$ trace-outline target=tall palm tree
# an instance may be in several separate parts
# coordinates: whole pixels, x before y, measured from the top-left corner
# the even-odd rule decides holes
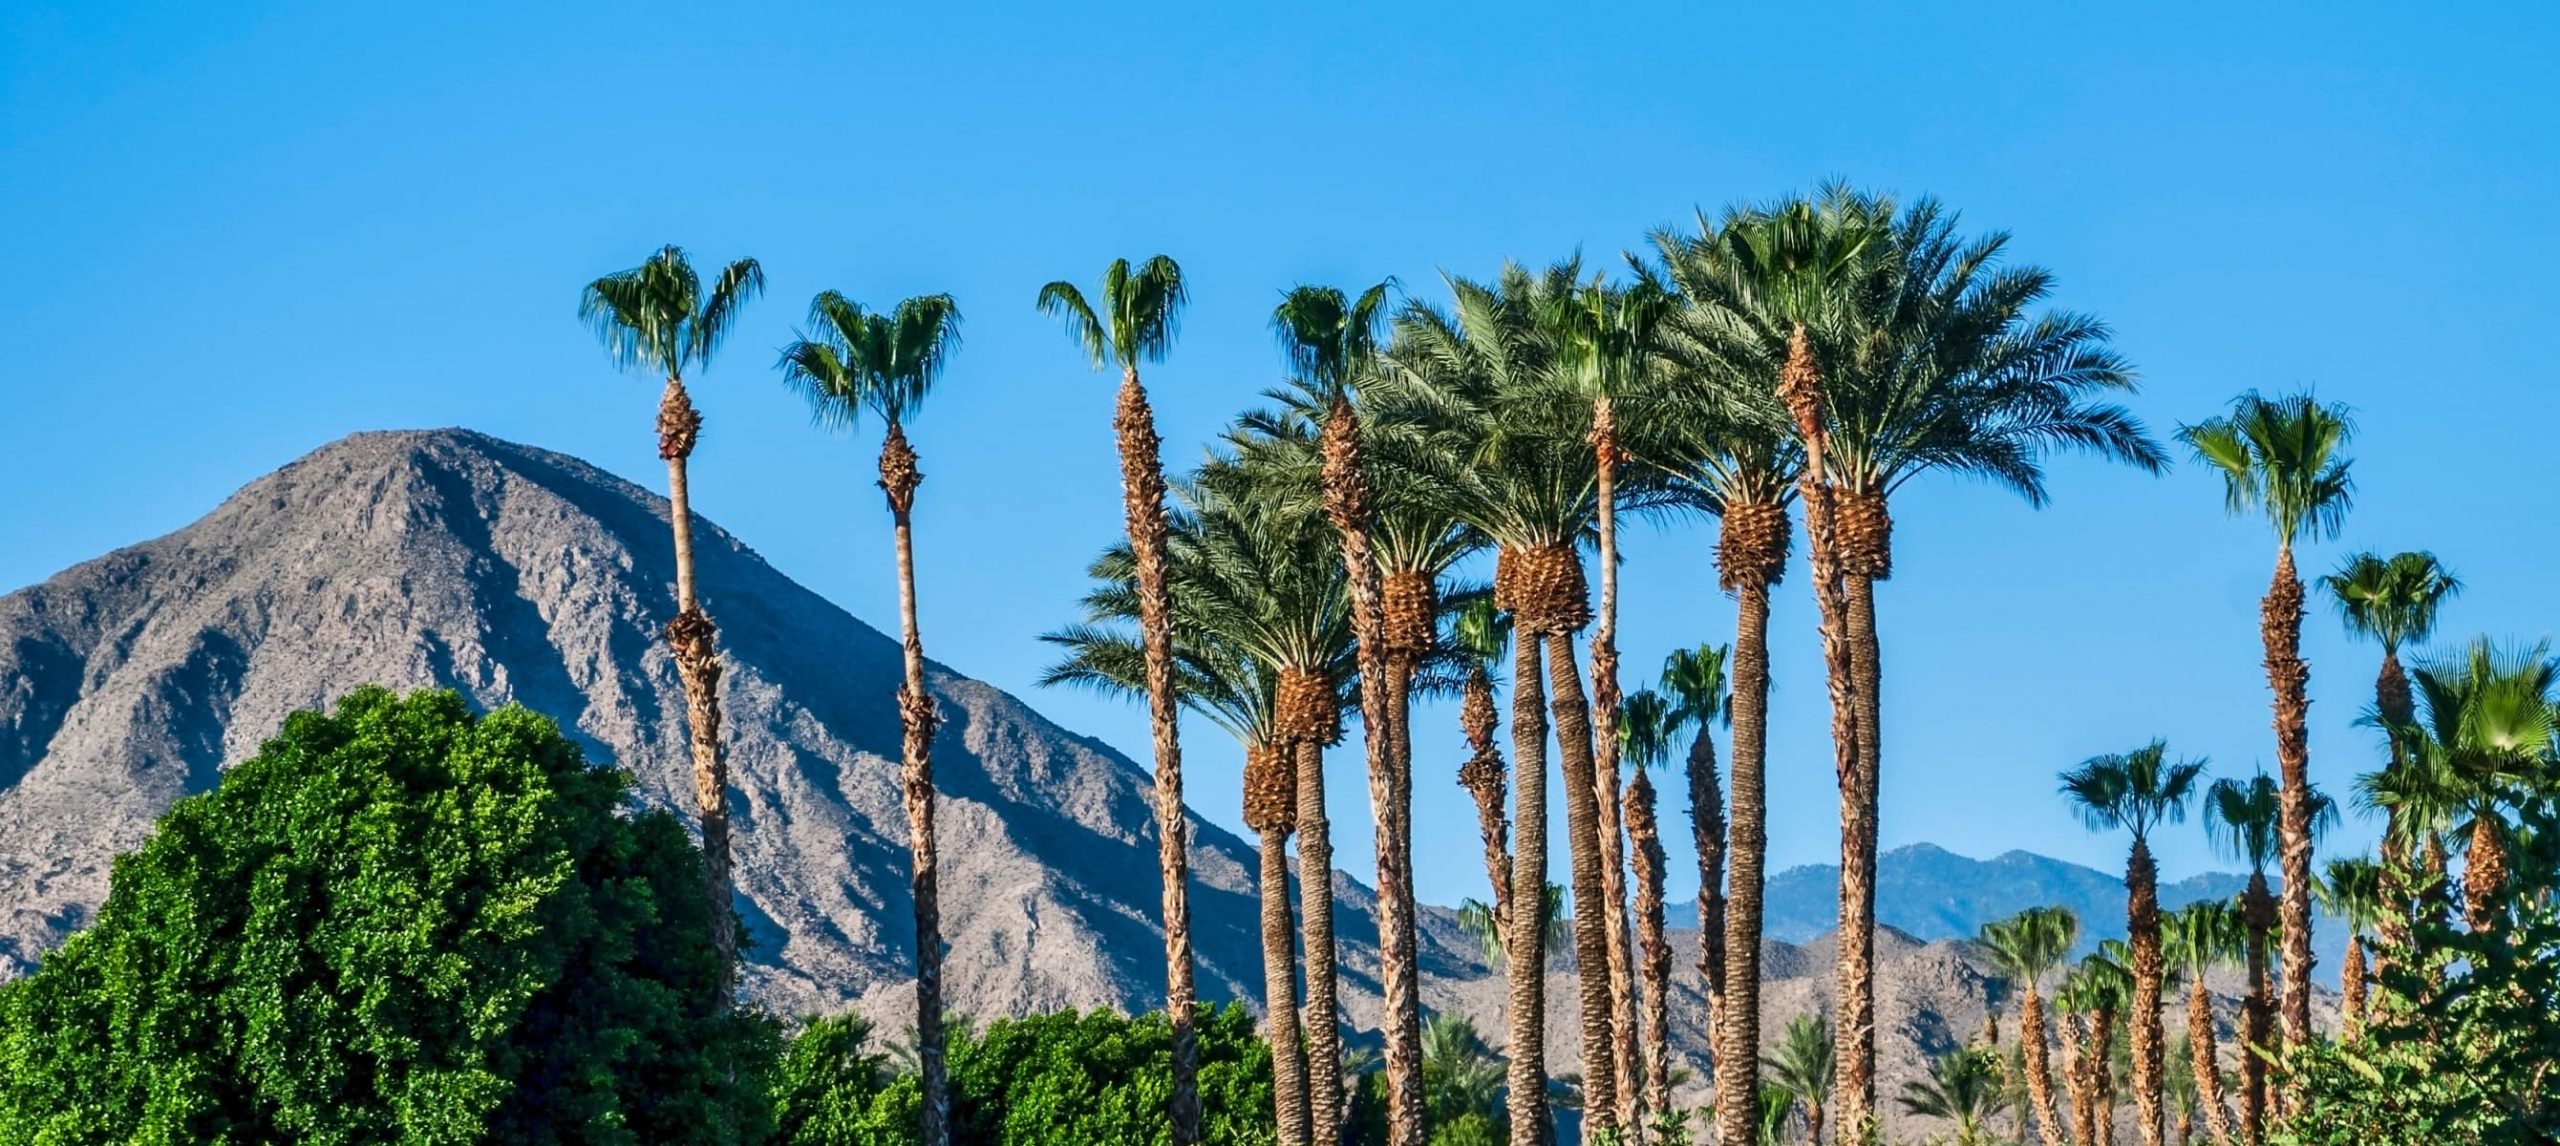
[[[1496,737],[1499,719],[1492,674],[1510,647],[1510,620],[1486,596],[1473,598],[1458,609],[1452,625],[1452,650],[1464,663],[1460,725],[1469,745],[1469,757],[1459,770],[1459,783],[1475,800],[1491,894],[1490,917],[1497,925],[1508,918],[1510,857],[1509,823],[1506,817],[1504,763]]]
[[[1981,940],[2005,977],[2018,987],[2020,998],[2019,1037],[2027,1088],[2033,1101],[2043,1146],[2061,1146],[2067,1131],[2053,1089],[2047,1037],[2039,982],[2063,962],[2078,939],[2078,921],[2068,909],[2060,907],[2035,907],[1982,928]]]
[[[808,319],[815,336],[806,333],[783,350],[780,367],[785,379],[809,399],[820,424],[849,429],[866,407],[886,425],[877,471],[892,517],[899,593],[904,675],[899,701],[902,730],[902,790],[909,831],[917,950],[916,1039],[922,1096],[921,1137],[926,1146],[944,1146],[950,1136],[942,1008],[942,950],[931,744],[940,720],[925,683],[924,655],[918,626],[911,523],[915,494],[923,476],[903,428],[915,416],[959,341],[960,313],[950,294],[905,299],[889,313],[870,312],[832,289],[814,298]]]
[[[1967,1046],[1931,1057],[1927,1077],[1907,1082],[1900,1103],[1906,1113],[1943,1119],[1955,1124],[1951,1146],[1987,1146],[1995,1138],[1988,1122],[2006,1109],[2009,1101],[2001,1083],[2001,1067],[1994,1052]]]
[[[2334,538],[2352,502],[2352,483],[2343,451],[2353,432],[2346,410],[2305,393],[2269,399],[2253,391],[2236,398],[2228,415],[2180,428],[2179,437],[2223,478],[2228,510],[2235,515],[2262,512],[2278,536],[2276,571],[2262,605],[2261,629],[2267,675],[2273,692],[2279,768],[2281,774],[2279,836],[2282,877],[2283,991],[2280,1014],[2285,1042],[2297,1045],[2310,1036],[2311,907],[2313,819],[2308,770],[2307,696],[2308,666],[2299,653],[2304,589],[2296,573],[2294,547],[2301,542]]]
[[[1665,930],[1663,891],[1665,860],[1656,811],[1656,792],[1648,774],[1651,769],[1666,765],[1685,714],[1680,705],[1662,693],[1643,688],[1624,698],[1617,728],[1622,754],[1635,768],[1624,795],[1625,821],[1632,850],[1636,883],[1635,908],[1641,972],[1642,1083],[1646,1090],[1638,1109],[1659,1113],[1670,1111],[1669,1009],[1668,1005],[1671,953]]]
[[[2414,696],[2399,654],[2403,646],[2425,642],[2432,634],[2441,604],[2459,594],[2462,585],[2430,552],[2410,551],[2383,557],[2368,550],[2347,557],[2337,571],[2320,579],[2350,635],[2371,638],[2382,646],[2383,656],[2377,680],[2374,716],[2383,727],[2389,751],[2389,770],[2404,766],[2407,749],[2394,730],[2414,720]],[[2387,821],[2382,843],[2383,893],[2390,906],[2378,919],[2377,928],[2387,950],[2406,946],[2415,909],[2408,867],[2415,858],[2403,844],[2404,833]],[[2377,981],[2384,969],[2377,963],[2374,971]]]
[[[2093,830],[2124,830],[2133,837],[2126,874],[2131,983],[2131,1063],[2139,1132],[2144,1146],[2161,1146],[2164,1140],[2162,1059],[2165,1037],[2160,1017],[2160,999],[2164,970],[2156,862],[2147,843],[2152,830],[2161,824],[2182,822],[2206,763],[2201,760],[2171,761],[2165,741],[2155,740],[2128,753],[2094,757],[2061,775],[2061,790],[2085,824]]]
[[[2200,900],[2168,915],[2163,928],[2169,955],[2186,976],[2188,984],[2186,1044],[2190,1055],[2190,1071],[2205,1126],[2218,1146],[2231,1146],[2234,1128],[2223,1099],[2217,1039],[2205,977],[2213,967],[2239,962],[2248,937],[2238,905],[2228,900]]]
[[[722,738],[716,629],[696,594],[688,466],[703,421],[683,382],[686,369],[705,368],[747,302],[761,292],[764,280],[759,263],[748,257],[725,266],[706,289],[682,249],[669,244],[637,267],[595,279],[583,291],[578,314],[599,336],[617,366],[665,378],[657,419],[660,455],[668,466],[670,515],[677,578],[676,613],[664,630],[686,696],[697,813],[705,859],[707,895],[725,999],[737,983],[737,941],[729,832],[727,763]]]
[[[2242,1010],[2242,1137],[2253,1146],[2261,1140],[2268,1107],[2264,1053],[2274,1050],[2269,1040],[2272,999],[2269,980],[2268,951],[2269,938],[2280,926],[2276,902],[2265,877],[2279,849],[2282,803],[2275,781],[2261,773],[2246,780],[2226,778],[2215,781],[2205,794],[2205,826],[2217,850],[2228,860],[2247,864],[2252,875],[2238,902],[2245,930],[2245,962],[2249,985]],[[2328,797],[2313,790],[2307,802],[2312,830],[2317,834],[2336,818],[2335,806]]]
[[[2555,761],[2555,734],[2560,734],[2560,707],[2555,707],[2555,687],[2560,687],[2560,665],[2543,645],[2506,650],[2481,637],[2458,655],[2415,671],[2420,717],[2400,730],[2412,753],[2407,779],[2395,786],[2388,806],[2402,810],[2422,831],[2451,831],[2466,841],[2462,890],[2465,925],[2475,932],[2499,927],[2514,838],[2504,809],[2524,794],[2548,783]]]
[[[2341,970],[2341,1010],[2340,1037],[2344,1042],[2358,1039],[2366,1006],[2369,977],[2364,936],[2383,916],[2383,866],[2373,859],[2362,857],[2333,858],[2324,865],[2322,884],[2317,890],[2322,906],[2348,926],[2347,944]]]
[[[1324,401],[1320,450],[1322,503],[1336,534],[1349,585],[1352,626],[1359,648],[1359,684],[1375,837],[1388,1139],[1391,1146],[1420,1146],[1424,1134],[1420,1012],[1411,854],[1409,708],[1412,676],[1437,627],[1427,584],[1416,615],[1399,618],[1420,625],[1392,650],[1385,631],[1382,576],[1373,538],[1377,501],[1354,392],[1374,373],[1380,321],[1390,284],[1381,282],[1354,299],[1337,288],[1301,285],[1288,293],[1274,311],[1273,326],[1301,384]]]
[[[1160,362],[1172,346],[1187,293],[1179,266],[1158,254],[1134,269],[1126,259],[1114,259],[1102,276],[1100,313],[1073,282],[1054,281],[1041,287],[1035,304],[1044,313],[1060,317],[1095,369],[1116,367],[1122,376],[1114,422],[1121,467],[1126,529],[1132,549],[1148,670],[1167,971],[1167,1008],[1172,1056],[1172,1088],[1168,1106],[1174,1146],[1190,1146],[1200,1140],[1201,1113],[1197,1082],[1198,1056],[1188,890],[1188,831],[1183,799],[1169,599],[1165,575],[1167,523],[1159,438],[1139,370],[1141,363]]]
[[[1577,287],[1578,267],[1568,261],[1537,275],[1514,264],[1491,286],[1453,277],[1451,312],[1415,303],[1398,316],[1387,399],[1402,419],[1444,427],[1435,440],[1454,455],[1448,505],[1496,546],[1495,605],[1511,616],[1517,636],[1512,694],[1516,805],[1510,896],[1515,907],[1542,892],[1547,862],[1546,713],[1550,686],[1573,860],[1577,962],[1581,982],[1586,1123],[1593,1132],[1613,1132],[1616,1114],[1604,913],[1587,907],[1601,900],[1596,800],[1588,703],[1574,659],[1573,636],[1592,618],[1579,546],[1593,519],[1595,498],[1590,449],[1573,431],[1565,392],[1555,381],[1555,312]],[[1515,927],[1510,931],[1510,1130],[1515,1146],[1539,1146],[1550,1132],[1542,1035],[1546,1007],[1533,934]]]
[[[1796,1016],[1781,1032],[1777,1053],[1761,1062],[1774,1088],[1790,1094],[1802,1105],[1808,1128],[1808,1142],[1820,1146],[1825,1114],[1836,1080],[1836,1044],[1828,1019],[1819,1013]]]
[[[1670,699],[1676,723],[1695,727],[1687,759],[1687,777],[1694,846],[1701,876],[1697,902],[1700,938],[1700,971],[1706,997],[1711,1046],[1721,1056],[1722,1034],[1730,1019],[1725,994],[1730,949],[1726,945],[1727,897],[1724,872],[1727,849],[1727,819],[1719,783],[1713,731],[1717,723],[1731,724],[1733,701],[1724,675],[1731,648],[1707,643],[1692,649],[1676,650],[1667,657],[1660,678],[1662,693]],[[1719,1056],[1717,1076],[1732,1068]]]
[[[2115,1038],[2115,1025],[2131,1000],[2132,977],[2124,959],[2109,950],[2110,942],[2101,944],[2100,950],[2083,957],[2068,975],[2057,993],[2057,1005],[2068,1014],[2085,1018],[2085,1026],[2075,1032],[2071,1021],[2065,1020],[2066,1078],[2073,1093],[2075,1141],[2083,1146],[2094,1146],[2101,1141],[2102,1128],[2113,1127],[2113,1080],[2109,1061]]]

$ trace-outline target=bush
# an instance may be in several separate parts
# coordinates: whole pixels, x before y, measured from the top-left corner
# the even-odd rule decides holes
[[[0,1143],[731,1143],[763,1140],[772,1106],[764,1088],[778,1037],[768,1020],[724,1006],[699,854],[669,815],[628,811],[626,776],[590,766],[550,720],[513,707],[476,719],[456,694],[362,689],[329,714],[303,712],[210,792],[179,801],[140,850],[118,859],[97,922],[46,959],[35,975],[0,989]]]

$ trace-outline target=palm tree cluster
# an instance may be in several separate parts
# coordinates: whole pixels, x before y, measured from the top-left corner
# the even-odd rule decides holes
[[[1124,534],[1094,559],[1082,616],[1046,635],[1062,652],[1046,680],[1142,697],[1150,713],[1172,1059],[1167,1121],[1176,1144],[1201,1136],[1180,716],[1187,709],[1235,737],[1243,754],[1243,822],[1258,838],[1274,1121],[1283,1146],[1338,1142],[1353,1109],[1342,1022],[1325,762],[1357,716],[1374,839],[1385,1127],[1395,1146],[1425,1143],[1456,1032],[1426,1023],[1421,1003],[1411,830],[1415,699],[1454,694],[1468,755],[1456,778],[1478,813],[1488,888],[1464,917],[1507,980],[1501,1073],[1495,1117],[1515,1146],[1546,1146],[1556,1077],[1575,1075],[1585,1133],[1626,1142],[1685,1136],[1674,1044],[1706,1043],[1714,1140],[1748,1143],[1791,1115],[1850,1139],[1876,1133],[1875,888],[1883,735],[1878,583],[1893,575],[1893,495],[1928,473],[1970,475],[2043,505],[2047,460],[2073,451],[2159,473],[2169,455],[2118,401],[2135,383],[2100,319],[2047,307],[2053,274],[2009,259],[2007,234],[1966,235],[1947,207],[1832,186],[1659,230],[1617,266],[1508,263],[1488,279],[1444,275],[1436,297],[1305,284],[1285,291],[1271,315],[1283,380],[1210,442],[1197,466],[1169,475],[1142,371],[1173,350],[1188,292],[1171,258],[1111,262],[1095,290],[1053,281],[1035,295],[1094,369],[1114,371]],[[2217,839],[2253,866],[2251,893],[2210,925],[2160,909],[2148,838],[2198,797],[2201,769],[2155,743],[2072,770],[2064,787],[2091,826],[2130,834],[2128,944],[2082,961],[2054,989],[2073,1122],[2061,1117],[2039,986],[2075,949],[2069,914],[2031,912],[1984,934],[2020,993],[2021,1057],[1949,1057],[1905,1108],[1943,1112],[1973,1137],[2002,1109],[2033,1111],[2047,1146],[2111,1108],[2117,1027],[2146,1146],[2160,1142],[2174,1069],[2158,1010],[2171,961],[2192,977],[2239,936],[2253,980],[2247,1045],[2307,1039],[2311,837],[2331,805],[2308,787],[2296,545],[2336,534],[2350,494],[2344,412],[2310,398],[2252,396],[2178,435],[2223,478],[2233,511],[2262,511],[2278,534],[2277,573],[2261,613],[2283,781],[2218,782],[2201,792]],[[2326,582],[2350,624],[2386,650],[2375,712],[2391,761],[2362,791],[2391,818],[2384,867],[2358,887],[2383,960],[2416,912],[2447,909],[2446,849],[2467,854],[2462,901],[2482,928],[2511,843],[2498,811],[2547,781],[2549,658],[2494,651],[2407,671],[2398,650],[2425,637],[2455,581],[2423,554],[2355,560]],[[933,294],[875,311],[826,291],[778,365],[826,427],[882,424],[879,476],[894,526],[904,651],[902,775],[913,855],[922,1140],[948,1140],[931,747],[939,720],[925,686],[910,525],[923,472],[906,432],[958,345],[958,304]],[[1760,995],[1773,598],[1790,566],[1800,512],[1823,664],[1842,831],[1835,1012],[1786,1031],[1782,1068],[1763,1073]],[[715,630],[694,588],[686,464],[703,421],[685,389],[764,281],[753,259],[730,264],[707,286],[675,247],[588,286],[580,311],[620,362],[665,380],[657,426],[669,474],[679,584],[667,635],[684,688],[712,900],[732,918]],[[1624,692],[1618,643],[1620,528],[1628,516],[1716,523],[1716,584],[1738,604],[1733,638],[1675,652],[1650,686]],[[1658,770],[1679,753],[1700,880],[1702,1032],[1674,1039]],[[1549,958],[1568,953],[1577,995],[1578,1071],[1551,1070],[1544,1044]],[[2188,1035],[2206,1126],[2223,1127],[2212,1027]],[[1565,883],[1551,884],[1550,786],[1560,784]],[[2268,1100],[2251,1072],[2240,1133],[2255,1136]],[[2282,942],[2282,996],[2267,979],[2268,942]]]

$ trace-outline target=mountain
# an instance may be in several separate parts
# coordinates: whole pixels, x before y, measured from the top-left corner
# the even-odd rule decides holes
[[[2059,905],[2072,910],[2082,923],[2080,952],[2093,949],[2099,940],[2126,937],[2123,875],[2017,850],[1986,860],[1972,859],[1930,844],[1912,844],[1884,853],[1878,860],[1877,900],[1879,921],[1922,941],[1973,938],[1984,923],[2005,918],[2031,906]],[[1766,880],[1765,935],[1775,940],[1801,944],[1828,933],[1837,926],[1839,871],[1835,865],[1803,865],[1779,872]],[[2199,900],[2230,898],[2246,888],[2246,876],[2214,871],[2161,885],[2162,907],[2171,910]],[[2337,922],[2315,906],[2314,949],[2318,967],[2332,971],[2342,965],[2345,932]],[[1675,926],[1695,928],[1698,913],[1694,901],[1670,906],[1666,913]]]

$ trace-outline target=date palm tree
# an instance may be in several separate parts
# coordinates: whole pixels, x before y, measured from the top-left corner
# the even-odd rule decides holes
[[[1808,1142],[1820,1146],[1826,1111],[1836,1081],[1835,1040],[1828,1018],[1820,1014],[1806,1014],[1791,1019],[1781,1033],[1777,1051],[1762,1062],[1773,1088],[1791,1094],[1802,1106],[1808,1129]]]
[[[1642,1085],[1647,1089],[1637,1109],[1653,1112],[1670,1111],[1669,1015],[1668,998],[1672,954],[1666,937],[1663,892],[1665,857],[1658,825],[1655,788],[1648,777],[1649,770],[1666,765],[1685,716],[1682,706],[1662,693],[1643,688],[1625,697],[1617,727],[1622,755],[1635,769],[1624,795],[1624,820],[1632,848],[1641,993],[1642,1043]]]
[[[2131,985],[2131,1064],[2139,1134],[2144,1146],[2162,1146],[2164,1141],[2163,1074],[2164,1033],[2159,1013],[2164,970],[2157,870],[2148,842],[2152,830],[2164,823],[2182,823],[2206,761],[2169,759],[2166,741],[2156,740],[2130,752],[2094,757],[2061,775],[2061,790],[2085,824],[2095,831],[2124,830],[2133,837],[2126,874]]]
[[[926,687],[924,654],[918,626],[911,521],[915,495],[923,475],[905,433],[959,342],[960,313],[948,293],[909,298],[887,313],[870,312],[832,289],[813,299],[808,320],[815,334],[806,333],[783,350],[780,367],[786,381],[811,401],[817,421],[830,428],[851,428],[867,408],[886,426],[877,470],[892,518],[899,593],[904,675],[898,703],[902,727],[901,787],[909,831],[917,958],[916,1039],[922,1096],[921,1137],[925,1146],[945,1146],[950,1136],[942,1008],[942,948],[931,744],[940,720]]]
[[[2247,864],[2252,874],[2238,902],[2245,933],[2245,963],[2249,983],[2242,1011],[2242,1137],[2253,1145],[2261,1140],[2268,1104],[2264,1054],[2275,1050],[2268,1037],[2273,1008],[2268,961],[2269,938],[2281,926],[2275,898],[2268,888],[2267,869],[2276,859],[2281,837],[2282,804],[2275,781],[2261,773],[2245,780],[2227,777],[2214,782],[2205,794],[2205,827],[2217,850],[2229,861]],[[2306,801],[2313,833],[2319,833],[2336,819],[2335,805],[2315,789]]]
[[[2366,1004],[2369,976],[2364,935],[2375,926],[2383,913],[2382,864],[2365,856],[2333,858],[2324,865],[2323,878],[2317,893],[2323,906],[2348,927],[2347,944],[2341,970],[2341,1008],[2340,1039],[2353,1042],[2359,1037]]]
[[[2234,901],[2200,900],[2170,914],[2162,926],[2170,959],[2186,976],[2188,985],[2186,1042],[2190,1058],[2190,1071],[2205,1127],[2218,1146],[2231,1146],[2234,1127],[2223,1098],[2217,1039],[2205,977],[2212,968],[2240,962],[2248,935],[2239,907]]]
[[[1698,905],[1701,978],[1706,996],[1711,1047],[1720,1047],[1725,1024],[1731,1021],[1725,996],[1730,949],[1726,945],[1725,861],[1727,849],[1727,820],[1719,781],[1713,731],[1719,722],[1731,727],[1733,700],[1724,674],[1731,648],[1710,643],[1675,651],[1666,658],[1660,678],[1661,691],[1671,702],[1675,724],[1695,728],[1687,756],[1687,777],[1694,846],[1700,870]],[[1735,1067],[1718,1057],[1717,1076]]]
[[[2461,583],[2430,553],[2412,550],[2387,557],[2368,551],[2352,555],[2321,581],[2349,634],[2372,639],[2382,646],[2383,655],[2376,686],[2374,717],[2384,729],[2389,751],[2388,770],[2404,766],[2408,750],[2394,730],[2414,721],[2414,695],[2399,653],[2404,646],[2424,643],[2432,635],[2441,605],[2460,593]],[[2382,843],[2383,893],[2391,906],[2378,919],[2377,928],[2386,950],[2406,946],[2415,909],[2408,868],[2416,858],[2402,845],[2405,834],[2387,821]],[[2374,977],[2381,979],[2382,968],[2377,964]]]
[[[1144,648],[1147,654],[1167,973],[1167,1011],[1172,1055],[1172,1086],[1168,1107],[1174,1146],[1193,1146],[1201,1135],[1194,972],[1188,898],[1188,832],[1183,799],[1169,599],[1165,575],[1167,523],[1159,438],[1139,370],[1141,363],[1160,362],[1172,346],[1187,293],[1179,266],[1158,254],[1134,269],[1126,259],[1115,259],[1103,272],[1099,313],[1074,283],[1056,280],[1041,287],[1035,304],[1044,313],[1060,317],[1095,369],[1116,368],[1122,373],[1114,424],[1121,466],[1126,530],[1133,551]]]
[[[1496,740],[1499,718],[1492,675],[1510,649],[1510,620],[1486,597],[1478,596],[1457,608],[1451,628],[1452,651],[1463,664],[1461,727],[1469,746],[1469,757],[1459,770],[1458,782],[1473,798],[1477,812],[1491,897],[1487,910],[1496,927],[1508,917],[1510,856],[1509,825],[1505,810],[1506,786],[1503,756]]]
[[[2067,1130],[2054,1094],[2040,981],[2063,963],[2078,939],[2078,920],[2067,908],[2038,906],[1984,926],[1980,940],[1991,953],[1997,968],[2018,988],[2020,1010],[2018,1030],[2027,1089],[2036,1110],[2039,1132],[2044,1146],[2062,1146]]]
[[[585,286],[578,314],[600,336],[616,366],[665,379],[657,417],[659,452],[668,467],[671,526],[677,579],[675,614],[664,630],[685,693],[697,812],[705,861],[707,894],[725,999],[737,982],[737,928],[733,897],[727,767],[722,737],[716,629],[696,593],[688,467],[703,421],[683,381],[686,370],[705,367],[734,325],[738,312],[763,289],[761,265],[749,257],[729,263],[706,288],[682,249],[669,244],[635,268],[600,277]]]
[[[2298,1044],[2310,1037],[2311,889],[2313,882],[2313,819],[2308,771],[2307,688],[2309,670],[2299,651],[2304,589],[2296,573],[2294,550],[2298,543],[2335,537],[2353,500],[2346,449],[2353,431],[2346,409],[2305,393],[2269,398],[2252,391],[2236,399],[2228,415],[2180,428],[2179,436],[2199,459],[2223,476],[2227,509],[2235,515],[2261,513],[2274,528],[2278,544],[2275,574],[2261,608],[2261,632],[2274,707],[2280,775],[2278,832],[2282,878],[2283,992],[2279,1016],[2286,1044]]]
[[[1987,1146],[1995,1140],[1989,1122],[2007,1108],[2008,1098],[2001,1084],[2001,1067],[1994,1052],[1966,1046],[1931,1057],[1927,1077],[1907,1082],[1900,1103],[1905,1113],[1948,1120],[1954,1127],[1951,1146]]]

